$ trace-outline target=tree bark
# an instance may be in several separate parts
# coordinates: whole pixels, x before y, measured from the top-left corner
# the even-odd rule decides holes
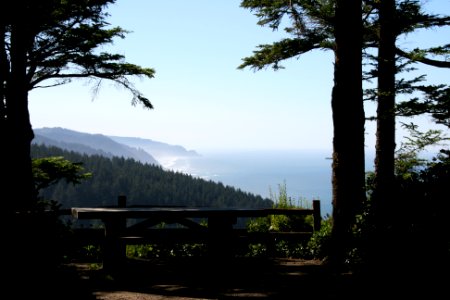
[[[361,1],[338,0],[336,4],[335,27],[335,38],[336,42],[334,76],[334,86],[332,92],[332,105],[334,132],[333,145],[332,179],[333,193],[333,227],[332,234],[333,252],[330,257],[331,263],[338,267],[343,265],[347,251],[351,248],[352,238],[352,228],[355,223],[355,216],[359,211],[365,198],[365,170],[364,147],[364,128],[365,120],[362,89],[362,22]]]
[[[395,139],[395,76],[396,72],[395,57],[396,48],[395,47],[396,38],[395,29],[395,0],[385,0],[380,2],[379,14],[380,22],[380,37],[378,59],[378,95],[377,118],[376,141],[375,174],[373,199],[376,220],[384,222],[388,216],[389,208],[396,199],[392,199],[394,188],[393,189],[395,170],[395,150],[396,146]]]
[[[370,237],[367,249],[369,266],[373,274],[383,271],[386,266],[394,266],[401,268],[400,258],[408,252],[402,253],[400,244],[405,243],[405,236],[399,232],[396,217],[401,216],[400,197],[396,194],[395,181],[395,150],[396,146],[395,139],[395,80],[396,68],[395,57],[396,49],[395,44],[396,40],[395,23],[395,0],[380,1],[379,8],[380,30],[378,53],[378,94],[376,140],[375,173],[373,191],[371,200],[374,231]],[[390,257],[396,257],[395,261],[390,261]]]
[[[5,186],[6,193],[10,198],[6,200],[8,206],[13,212],[20,211],[28,211],[34,209],[36,198],[33,181],[30,150],[32,140],[34,136],[30,121],[28,106],[27,65],[27,50],[30,44],[27,31],[24,25],[19,22],[11,26],[11,60],[10,77],[7,82],[5,103],[6,109],[5,136],[6,156],[1,158],[4,160]]]

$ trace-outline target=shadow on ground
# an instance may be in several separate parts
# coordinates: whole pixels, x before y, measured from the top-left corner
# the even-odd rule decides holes
[[[127,260],[120,271],[109,272],[90,263],[82,262],[74,262],[63,266],[54,273],[39,267],[35,272],[30,273],[29,265],[17,266],[2,281],[3,290],[14,299],[110,300],[202,299],[382,299],[442,299],[448,292],[448,268],[441,264],[434,264],[426,268],[420,266],[419,260],[410,260],[407,265],[384,264],[379,273],[357,274],[349,272],[335,273],[319,261],[307,260],[239,258],[216,260],[204,258],[172,258],[149,260]]]
[[[357,286],[353,276],[345,273],[337,275],[330,272],[318,261],[278,259],[251,259],[247,258],[237,259],[216,260],[204,259],[185,258],[181,259],[159,260],[129,260],[119,272],[106,272],[102,269],[94,270],[83,264],[77,264],[80,276],[89,282],[89,287],[94,293],[120,291],[159,295],[169,298],[234,299],[296,299],[313,297],[317,299],[341,299],[343,294],[348,298],[355,294]]]

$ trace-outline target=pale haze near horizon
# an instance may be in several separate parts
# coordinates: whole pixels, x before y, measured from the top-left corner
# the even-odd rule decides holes
[[[131,31],[123,40],[118,40],[105,50],[124,55],[127,62],[155,69],[156,73],[153,79],[132,79],[136,86],[155,105],[153,110],[144,109],[141,105],[132,106],[130,93],[105,81],[96,95],[92,94],[92,85],[85,81],[75,81],[68,85],[31,91],[29,95],[30,120],[33,128],[60,127],[83,132],[109,135],[144,138],[185,147],[200,152],[212,150],[277,150],[318,149],[331,151],[333,131],[331,105],[331,91],[333,83],[333,53],[318,50],[284,62],[285,69],[274,71],[270,68],[255,72],[251,69],[237,70],[243,58],[251,55],[259,44],[269,44],[285,36],[282,29],[273,33],[269,28],[257,26],[257,19],[251,11],[239,7],[241,1],[231,0],[216,1],[206,0],[191,1],[175,0],[171,1],[119,0],[109,8],[111,25]],[[408,36],[401,44],[411,49],[419,43],[427,42],[434,46],[447,44],[450,30],[446,29]],[[423,68],[421,73],[428,73],[428,82],[448,84],[449,70],[433,68]],[[450,1],[444,0],[429,1],[425,7],[429,12],[450,15]],[[366,141],[367,151],[374,151],[374,122],[366,122]],[[374,104],[366,104],[366,116],[374,115]],[[421,124],[435,126],[428,118],[422,118]],[[402,133],[400,129],[396,136],[401,139]]]

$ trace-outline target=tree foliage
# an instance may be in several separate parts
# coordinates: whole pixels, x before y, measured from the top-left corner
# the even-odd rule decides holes
[[[152,108],[150,101],[141,94],[133,85],[127,76],[143,76],[149,78],[154,77],[154,70],[150,68],[144,68],[134,64],[126,62],[124,55],[100,51],[101,47],[112,44],[115,38],[123,39],[129,32],[117,26],[113,27],[107,22],[108,14],[104,11],[108,5],[113,4],[114,0],[73,0],[69,1],[19,1],[12,14],[19,16],[21,20],[26,21],[26,37],[29,41],[27,48],[27,68],[26,73],[28,90],[36,88],[46,88],[66,84],[77,78],[90,78],[94,80],[94,86],[99,86],[103,80],[111,80],[129,90],[132,94],[132,104],[140,102],[146,107]],[[5,37],[5,53],[9,58],[14,54],[10,52],[11,46],[11,26],[6,26]]]
[[[84,180],[89,178],[93,175],[90,173],[83,173],[83,168],[81,163],[73,163],[65,159],[61,156],[57,156],[53,157],[49,157],[37,158],[32,160],[34,182],[36,186],[36,190],[39,191],[57,183],[64,179],[66,183],[79,184]]]
[[[132,105],[140,103],[146,108],[153,108],[152,104],[133,84],[130,77],[140,77],[153,78],[154,70],[126,62],[124,55],[102,51],[117,38],[124,38],[128,32],[117,26],[111,26],[107,21],[108,14],[104,11],[108,5],[114,4],[115,0],[69,0],[65,1],[53,0],[26,0],[14,2],[0,11],[1,24],[0,31],[1,46],[0,51],[0,137],[10,147],[1,149],[0,155],[5,174],[10,174],[1,183],[1,188],[9,194],[16,193],[18,201],[8,204],[7,211],[32,210],[35,202],[35,195],[30,154],[30,145],[33,137],[28,108],[28,92],[37,88],[49,88],[68,83],[75,79],[89,79],[96,92],[104,81],[112,81],[130,92]],[[24,187],[18,191],[12,188],[19,183]]]
[[[259,19],[258,24],[276,30],[282,27],[289,37],[268,45],[258,45],[252,56],[244,58],[240,69],[248,67],[258,70],[271,66],[275,71],[283,67],[279,64],[284,60],[296,57],[313,50],[332,50],[335,54],[335,83],[332,101],[340,99],[344,94],[337,96],[334,91],[339,85],[336,78],[339,60],[344,58],[338,53],[341,46],[347,47],[354,41],[350,39],[345,41],[344,36],[362,38],[361,46],[364,50],[364,67],[363,79],[370,83],[374,79],[378,80],[376,88],[369,88],[364,91],[365,99],[376,101],[378,106],[377,115],[369,120],[377,120],[377,147],[375,191],[384,204],[380,211],[388,212],[392,206],[399,207],[398,203],[390,203],[397,201],[397,195],[389,195],[395,184],[395,137],[396,115],[411,116],[429,113],[438,124],[446,124],[448,117],[448,87],[444,85],[431,86],[422,84],[427,76],[423,75],[409,80],[397,77],[402,72],[415,71],[418,63],[443,68],[449,66],[447,59],[449,52],[449,45],[438,45],[423,49],[407,49],[396,43],[398,38],[415,32],[420,29],[434,29],[449,25],[450,18],[446,16],[426,14],[422,9],[422,3],[416,0],[394,1],[361,1],[360,19],[363,24],[362,32],[354,33],[358,26],[348,27],[343,31],[338,28],[345,28],[345,24],[340,22],[339,7],[345,7],[349,10],[346,2],[333,0],[319,1],[300,0],[290,1],[242,0],[241,6],[252,11]],[[356,181],[337,169],[343,166],[338,156],[347,154],[354,157],[352,149],[336,148],[341,130],[336,129],[349,120],[344,118],[341,123],[336,119],[335,125],[334,148],[333,169],[333,188],[344,189],[338,182]],[[333,117],[358,115],[346,107],[354,107],[339,101],[339,105],[332,105]],[[360,145],[359,132],[347,128],[346,139],[350,135],[355,145]],[[355,210],[355,203],[346,207],[334,207],[334,211],[341,213]],[[399,95],[410,96],[400,103]],[[338,114],[338,109],[347,110],[347,113]],[[380,214],[379,220],[389,220]],[[335,215],[333,222],[340,222]],[[355,198],[351,194],[347,194],[347,198]],[[357,99],[348,94],[348,99]],[[347,91],[354,90],[348,86]],[[345,14],[351,15],[348,10]],[[339,46],[339,34],[341,42]]]
[[[275,70],[284,68],[280,63],[287,59],[298,56],[313,50],[330,50],[334,49],[334,35],[333,31],[334,13],[334,1],[272,1],[250,0],[242,0],[241,7],[248,9],[254,13],[258,18],[258,25],[268,27],[273,30],[277,30],[282,26],[286,26],[282,29],[291,37],[269,44],[258,45],[252,56],[243,58],[243,63],[237,68],[242,69],[249,67],[255,70],[261,70],[270,66]]]

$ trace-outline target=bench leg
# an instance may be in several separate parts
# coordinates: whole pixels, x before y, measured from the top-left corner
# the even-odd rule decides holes
[[[236,242],[234,237],[233,230],[233,226],[236,222],[236,218],[218,217],[210,217],[208,220],[208,225],[209,237],[208,250],[209,254],[212,258],[217,259],[230,258],[234,256]]]
[[[112,219],[114,220],[104,220],[105,228],[105,241],[103,247],[103,269],[109,272],[113,272],[120,271],[124,267],[126,260],[126,245],[123,243],[121,243],[119,238],[123,232],[126,227],[126,221],[124,220]]]

